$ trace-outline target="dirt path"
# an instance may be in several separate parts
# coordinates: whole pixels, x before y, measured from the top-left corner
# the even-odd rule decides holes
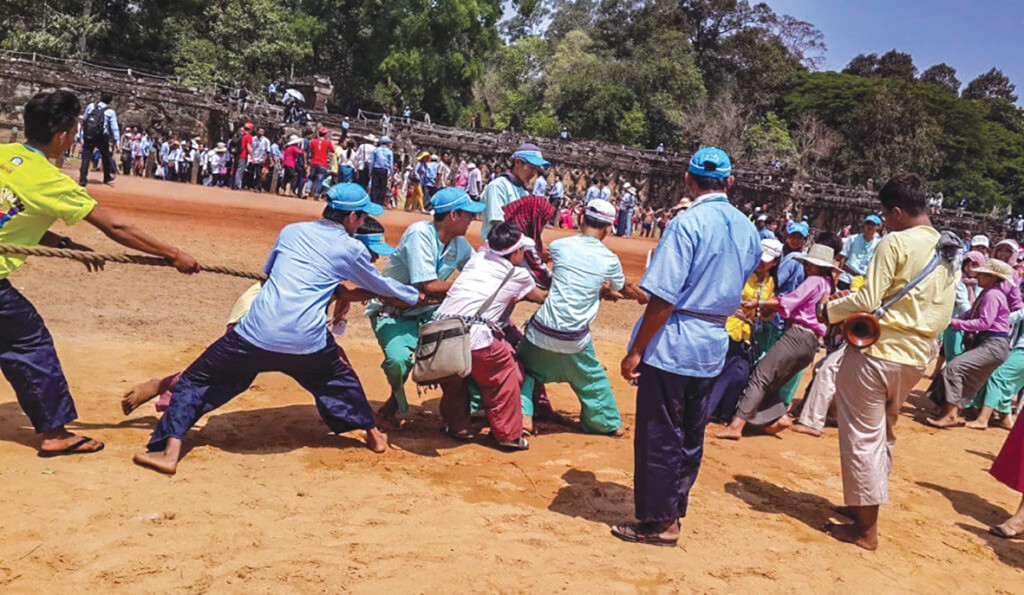
[[[708,440],[705,460],[678,550],[627,545],[608,536],[608,524],[632,517],[632,432],[622,441],[556,430],[540,435],[526,454],[502,454],[482,444],[459,445],[439,435],[438,392],[427,393],[403,429],[390,432],[394,449],[379,457],[363,448],[360,435],[333,437],[319,419],[311,399],[296,385],[280,375],[262,376],[251,390],[205,419],[189,438],[191,448],[176,477],[167,478],[131,465],[130,456],[144,445],[156,418],[150,406],[125,419],[118,409],[119,396],[131,383],[184,367],[221,331],[230,306],[248,281],[212,275],[182,277],[169,270],[110,265],[104,273],[90,274],[73,262],[36,258],[11,277],[43,314],[55,337],[82,418],[75,428],[106,441],[107,450],[96,456],[50,460],[36,459],[34,436],[5,382],[0,389],[0,588],[18,593],[75,587],[95,592],[434,592],[460,590],[503,592],[695,592],[892,591],[1024,592],[1022,545],[989,537],[984,528],[1002,519],[1020,497],[988,477],[987,468],[1006,435],[1005,431],[934,430],[917,423],[909,406],[900,424],[891,505],[883,509],[882,548],[874,555],[832,541],[818,530],[841,494],[835,429],[820,439],[791,434],[725,443]],[[282,225],[318,216],[320,204],[122,177],[115,188],[90,186],[101,202],[210,262],[258,269]],[[598,353],[607,366],[628,426],[633,423],[634,393],[615,373],[639,308],[634,304],[605,304],[595,327]],[[353,315],[344,344],[375,404],[386,395],[380,354],[365,319]],[[610,240],[632,278],[638,278],[651,240]],[[392,242],[418,216],[391,212],[383,218]],[[114,245],[85,225],[70,230],[77,240],[108,250]],[[572,414],[579,408],[566,386],[551,388],[556,408]]]

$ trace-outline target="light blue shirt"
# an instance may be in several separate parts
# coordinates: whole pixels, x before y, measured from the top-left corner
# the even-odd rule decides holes
[[[439,162],[430,161],[426,163],[426,175],[422,180],[422,185],[432,187],[437,186],[437,182],[439,166]]]
[[[875,238],[869,242],[864,238],[863,234],[858,234],[849,239],[844,245],[841,255],[846,258],[846,266],[855,271],[860,275],[866,274],[868,266],[875,250],[880,240],[880,236],[876,233]],[[840,276],[840,280],[849,283],[852,281],[852,275],[844,271]]]
[[[370,162],[370,168],[371,170],[380,168],[385,169],[391,174],[393,171],[393,152],[386,146],[380,146],[375,149],[371,155]]]
[[[104,134],[111,138],[118,139],[120,136],[120,132],[116,112],[106,104],[102,102],[90,103],[86,108],[81,119],[84,121],[94,109],[99,109],[103,110],[104,122]]]
[[[715,193],[702,196],[687,210],[679,213],[667,225],[640,285],[643,290],[675,305],[676,310],[671,315],[664,327],[658,330],[646,348],[642,359],[647,364],[673,374],[696,377],[713,377],[720,373],[723,367],[729,341],[724,324],[720,325],[682,313],[681,309],[724,318],[735,313],[740,304],[743,286],[759,261],[761,253],[760,240],[755,226],[730,204],[725,194]],[[642,322],[642,317],[634,329],[630,347]]]
[[[540,196],[545,196],[547,192],[548,186],[546,179],[542,175],[538,175],[533,188],[533,195]]]
[[[420,184],[423,186],[435,186],[435,180],[430,168],[429,163],[419,163],[416,167],[416,174],[419,179]]]
[[[611,290],[618,291],[625,285],[625,279],[619,258],[599,240],[590,236],[582,234],[556,240],[548,246],[554,265],[550,290],[548,296],[534,317],[544,326],[563,331],[575,331],[588,328],[598,315],[601,287],[607,281]],[[544,349],[559,353],[579,353],[592,342],[589,335],[578,341],[559,340],[535,331],[532,326],[528,326],[524,335],[530,342]]]
[[[419,221],[409,226],[403,234],[396,248],[396,253],[390,257],[382,272],[385,277],[413,286],[436,280],[446,280],[457,270],[461,270],[473,255],[473,248],[463,236],[456,237],[446,244],[441,244],[433,221]],[[436,305],[401,310],[401,316],[416,316],[437,309]],[[372,300],[365,310],[366,316],[375,316],[384,306],[379,300]]]
[[[497,177],[487,184],[481,196],[487,207],[483,212],[481,231],[481,238],[486,240],[494,222],[503,222],[505,218],[503,208],[507,205],[527,195],[526,188],[509,180],[506,176],[502,175]]]
[[[419,291],[399,281],[383,277],[372,264],[369,252],[361,242],[351,237],[341,225],[325,220],[290,224],[283,228],[268,258],[264,270],[269,276],[250,309],[234,329],[240,336],[257,347],[279,353],[306,354],[315,352],[327,346],[327,305],[339,282],[349,281],[379,295],[395,297],[413,305],[418,301]]]
[[[589,187],[585,195],[584,204],[588,204],[592,200],[601,198],[601,190],[598,186],[594,185]]]
[[[562,181],[558,180],[552,185],[550,195],[550,199],[559,199],[563,197],[564,193],[564,187]]]
[[[610,202],[611,196],[611,191],[610,187],[606,186],[600,190],[600,198]]]
[[[772,231],[766,227],[759,231],[759,235],[761,239],[777,239],[776,233]]]

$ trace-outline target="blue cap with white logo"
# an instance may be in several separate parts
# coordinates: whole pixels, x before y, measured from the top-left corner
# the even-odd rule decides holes
[[[796,233],[806,238],[809,236],[809,225],[805,222],[790,222],[787,227],[787,234],[791,234]]]
[[[864,223],[870,223],[876,225],[882,225],[882,220],[878,215],[874,214],[870,214],[864,219]]]
[[[536,167],[545,167],[550,166],[550,162],[543,158],[540,148],[532,144],[522,144],[512,156],[512,160],[520,159]]]
[[[339,183],[331,187],[326,194],[328,207],[338,210],[354,212],[360,211],[372,216],[380,216],[384,211],[383,206],[372,202],[364,189],[356,183]]]
[[[434,194],[431,198],[431,205],[434,213],[439,214],[444,214],[456,211],[463,211],[471,213],[479,213],[486,209],[486,203],[475,201],[471,199],[466,191],[457,187],[447,187]]]
[[[720,179],[724,179],[730,177],[732,173],[731,161],[726,152],[720,149],[712,147],[707,147],[699,150],[694,154],[689,164],[688,169],[689,173],[695,175]]]

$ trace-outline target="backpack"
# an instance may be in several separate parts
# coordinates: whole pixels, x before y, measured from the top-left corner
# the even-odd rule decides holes
[[[241,149],[241,140],[239,136],[235,136],[230,139],[227,144],[228,153],[235,157],[239,156]]]
[[[83,122],[83,130],[84,138],[91,140],[96,140],[104,135],[104,127],[105,119],[104,114],[106,108],[102,109],[97,105],[93,103],[93,108]]]

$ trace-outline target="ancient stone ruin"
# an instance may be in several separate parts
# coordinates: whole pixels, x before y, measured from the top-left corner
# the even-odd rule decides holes
[[[303,131],[283,125],[283,108],[263,102],[262,97],[241,98],[214,87],[191,87],[169,80],[134,72],[0,55],[0,127],[21,126],[21,107],[38,91],[66,88],[77,91],[85,102],[94,101],[103,90],[112,92],[122,125],[139,126],[153,133],[183,137],[201,137],[207,144],[226,139],[241,122],[252,121],[274,138]],[[553,165],[548,176],[561,175],[569,197],[581,198],[592,181],[606,179],[616,195],[625,181],[634,184],[644,202],[657,208],[673,205],[683,196],[682,179],[688,156],[651,151],[593,141],[528,137],[514,132],[474,131],[415,122],[404,123],[396,116],[387,127],[395,142],[396,162],[404,167],[410,165],[420,151],[451,154],[456,165],[462,160],[475,162],[486,173],[503,170],[514,148],[527,141],[540,146]],[[815,229],[837,230],[846,225],[857,225],[867,214],[878,211],[878,204],[872,191],[798,179],[796,172],[758,164],[739,163],[734,167],[737,184],[730,194],[736,204],[767,205],[772,213],[792,212],[796,216],[807,216]],[[338,132],[343,116],[326,112],[326,102],[333,86],[325,77],[311,77],[289,83],[306,95],[314,122]],[[1002,236],[1001,223],[997,217],[969,214],[957,219],[953,210],[947,209],[933,218],[938,226],[962,233],[985,233]],[[384,132],[381,121],[353,120],[350,132],[355,137],[379,136]]]

